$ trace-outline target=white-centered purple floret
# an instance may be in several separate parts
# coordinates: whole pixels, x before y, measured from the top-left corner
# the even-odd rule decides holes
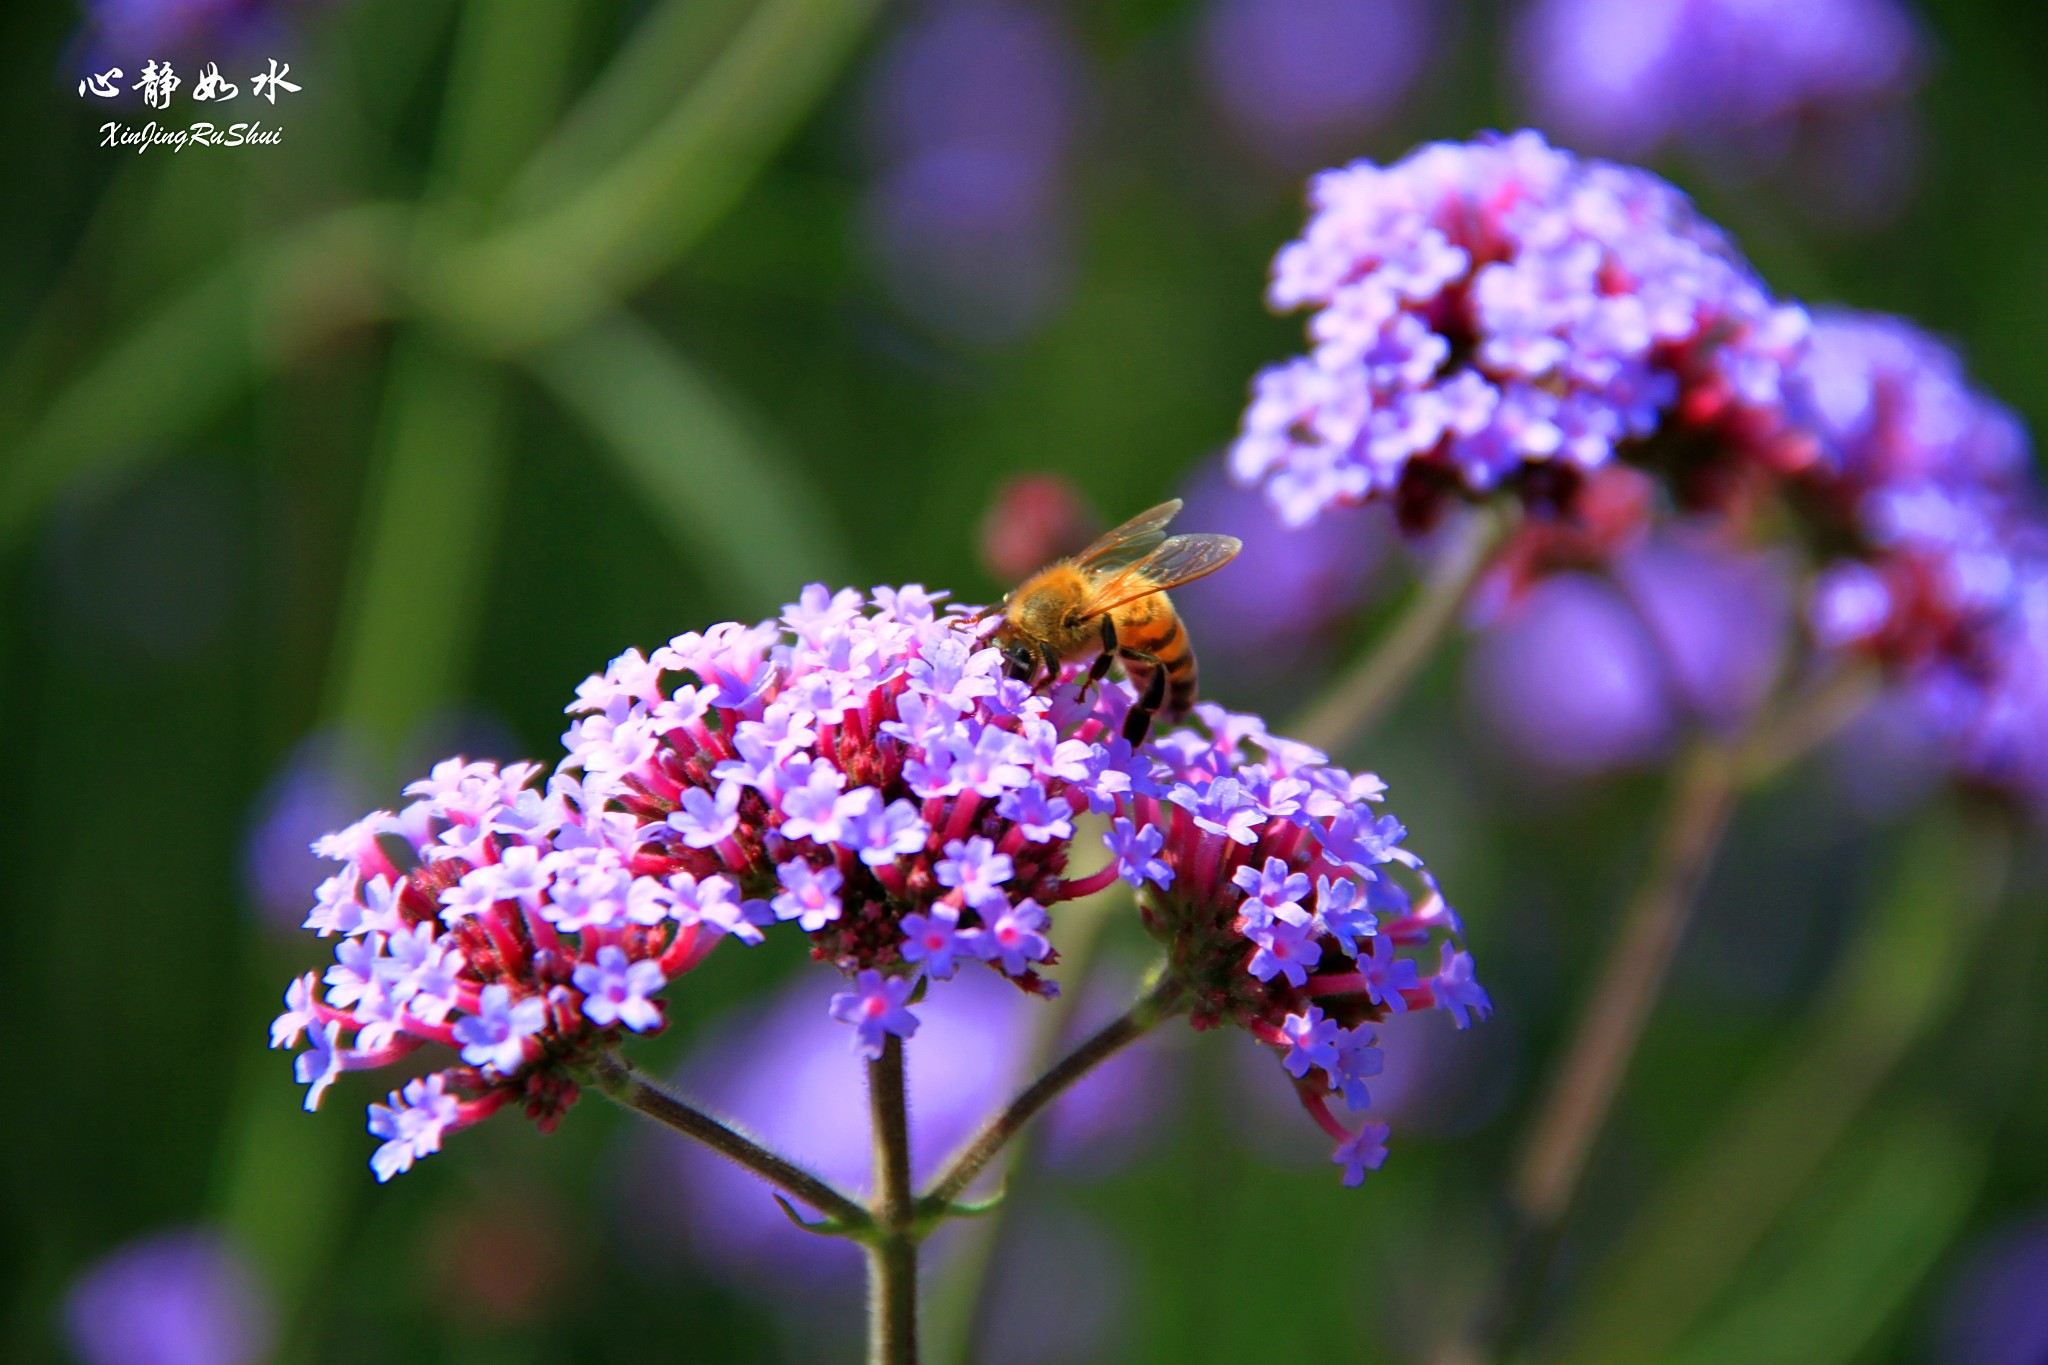
[[[461,1058],[470,1065],[488,1068],[502,1075],[510,1075],[526,1061],[526,1040],[539,1033],[547,1021],[547,1002],[542,998],[531,995],[515,1002],[508,987],[493,983],[482,990],[477,1011],[457,1021],[451,1031],[455,1041],[462,1045]]]
[[[914,912],[904,917],[902,924],[904,936],[899,952],[905,961],[919,966],[927,977],[936,981],[950,980],[957,971],[956,955],[968,949],[969,945],[961,941],[958,925],[958,913],[951,907],[937,904],[928,915]]]
[[[783,890],[770,901],[777,920],[796,920],[803,931],[814,933],[841,915],[842,903],[838,894],[844,879],[838,868],[828,864],[820,867],[799,861],[782,864],[776,871]]]
[[[1288,1050],[1283,1058],[1283,1065],[1291,1076],[1301,1080],[1314,1067],[1334,1072],[1338,1067],[1337,1039],[1342,1027],[1334,1020],[1327,1018],[1319,1007],[1310,1006],[1306,1014],[1288,1014],[1280,1027],[1288,1043]]]
[[[935,874],[940,885],[958,890],[965,905],[975,908],[987,905],[1008,903],[1002,886],[1014,876],[1014,861],[1010,856],[996,851],[994,843],[986,838],[977,837],[966,841],[952,840],[945,847],[945,857],[935,865]]]
[[[916,1032],[919,1020],[904,1006],[914,988],[914,982],[905,978],[885,977],[875,970],[863,970],[857,976],[853,990],[835,993],[828,1006],[833,1017],[854,1027],[855,1050],[872,1061],[881,1056],[887,1034],[907,1039]]]
[[[1043,960],[1050,953],[1050,942],[1043,932],[1047,922],[1046,912],[1035,900],[1025,899],[1003,909],[987,926],[967,931],[960,937],[968,942],[972,951],[983,960],[998,963],[1007,976],[1021,976],[1035,963]]]
[[[298,1055],[294,1064],[294,1075],[299,1083],[309,1087],[302,1106],[309,1112],[317,1110],[324,1092],[343,1071],[345,1059],[339,1041],[340,1023],[332,1021],[310,1025],[307,1030],[308,1050]]]
[[[658,962],[647,959],[629,962],[620,947],[609,945],[599,948],[595,962],[578,965],[573,974],[574,986],[585,994],[583,1009],[586,1016],[601,1028],[618,1023],[636,1032],[645,1032],[658,1026],[662,1018],[659,1006],[651,998],[667,984]]]
[[[1112,824],[1105,841],[1116,861],[1119,876],[1136,889],[1149,882],[1164,888],[1171,886],[1174,875],[1172,867],[1158,856],[1165,842],[1163,833],[1154,825],[1137,826],[1129,818],[1117,818]]]
[[[385,1140],[372,1157],[371,1166],[380,1184],[411,1168],[416,1159],[438,1152],[443,1135],[460,1119],[460,1101],[446,1091],[444,1078],[437,1073],[411,1082],[390,1096],[388,1105],[371,1105],[369,1125],[372,1134]]]
[[[1362,1183],[1366,1172],[1379,1169],[1385,1162],[1387,1155],[1386,1140],[1390,1133],[1388,1125],[1377,1122],[1368,1123],[1357,1133],[1343,1141],[1333,1153],[1332,1162],[1343,1167],[1343,1185],[1354,1188]]]

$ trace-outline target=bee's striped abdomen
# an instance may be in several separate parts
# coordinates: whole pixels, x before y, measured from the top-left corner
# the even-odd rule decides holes
[[[1163,592],[1134,603],[1129,617],[1119,611],[1116,622],[1119,649],[1156,659],[1166,675],[1167,690],[1162,710],[1175,715],[1190,709],[1196,697],[1197,665],[1188,635]],[[1134,675],[1133,682],[1143,682]]]

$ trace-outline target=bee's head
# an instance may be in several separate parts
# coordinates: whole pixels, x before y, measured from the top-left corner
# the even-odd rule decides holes
[[[1030,678],[1037,668],[1039,657],[1030,642],[1021,635],[1008,611],[1015,594],[1014,589],[998,602],[984,608],[973,618],[977,623],[997,618],[1001,623],[987,636],[987,642],[1000,649],[1005,657],[1007,675],[1016,678]]]
[[[1007,673],[1011,678],[1028,679],[1037,671],[1039,657],[1027,643],[1002,633],[997,640],[998,647],[1002,649],[1007,663]]]

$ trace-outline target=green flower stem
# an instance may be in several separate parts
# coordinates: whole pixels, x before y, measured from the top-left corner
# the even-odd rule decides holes
[[[523,215],[564,200],[610,166],[673,107],[677,93],[700,80],[753,10],[752,0],[663,0],[651,8],[519,173],[508,194],[508,209]]]
[[[1675,775],[1672,795],[1643,881],[1632,900],[1510,1179],[1509,1203],[1515,1220],[1504,1270],[1478,1329],[1492,1350],[1465,1339],[1452,1349],[1449,1359],[1495,1358],[1519,1342],[1546,1281],[1559,1231],[1575,1199],[1587,1164],[1608,1119],[1691,917],[1692,909],[1742,791],[1776,776],[1834,733],[1869,700],[1872,679],[1853,665],[1833,672],[1772,706],[1741,740],[1702,738],[1691,746]]]
[[[505,444],[499,418],[506,374],[426,329],[416,328],[396,338],[385,378],[375,460],[358,524],[342,620],[335,638],[323,713],[372,740],[385,761],[416,723],[464,690],[496,541]],[[366,1184],[362,1170],[329,1159],[316,1171],[298,1171],[306,1148],[322,1157],[347,1127],[331,1112],[318,1121],[329,1133],[316,1137],[287,1122],[288,1089],[274,1070],[241,1099],[220,1201],[260,1264],[288,1266],[290,1279],[274,1287],[292,1325],[286,1356],[306,1350],[327,1307],[303,1296],[348,1229],[347,1214]],[[518,120],[495,124],[492,111],[515,84],[537,86],[546,111],[547,72],[570,58],[559,32],[570,0],[508,5],[472,0],[462,16],[451,87],[437,139],[430,201],[403,219],[416,257],[423,224],[487,191],[515,157],[507,138],[532,138],[539,130]],[[303,1175],[292,1195],[295,1219],[286,1223],[266,1196],[286,1171]],[[300,284],[302,294],[322,287],[348,294],[344,277]]]
[[[1557,1225],[1573,1200],[1589,1154],[1614,1100],[1689,919],[1696,894],[1725,831],[1738,789],[1739,763],[1729,745],[1700,740],[1683,759],[1647,875],[1625,913],[1619,933],[1533,1129],[1512,1183],[1511,1201],[1518,1217],[1529,1227],[1546,1230]]]
[[[1787,1030],[1788,1042],[1731,1103],[1696,1152],[1640,1211],[1596,1296],[1563,1329],[1551,1358],[1592,1365],[1665,1358],[1870,1107],[1874,1095],[1909,1051],[1952,1011],[1995,916],[2012,856],[2011,829],[1952,808],[1920,824],[1905,844],[1893,875],[1801,1027]]]
[[[1341,757],[1396,703],[1456,622],[1460,610],[1511,525],[1510,515],[1497,507],[1486,507],[1474,510],[1388,632],[1309,711],[1294,721],[1285,734]]]
[[[373,204],[346,209],[250,246],[145,317],[62,387],[24,432],[9,434],[9,457],[0,467],[0,549],[17,541],[62,489],[87,471],[112,471],[175,451],[181,439],[204,427],[265,379],[341,331],[390,319],[396,312],[410,216],[396,205]]]
[[[1041,1109],[1114,1053],[1140,1037],[1181,1006],[1185,987],[1163,970],[1153,986],[1131,1008],[1068,1053],[987,1122],[948,1165],[920,1201],[924,1208],[938,1212],[953,1204],[989,1164]]]
[[[918,1230],[911,1181],[911,1156],[902,1037],[888,1034],[881,1055],[867,1063],[873,1161],[875,1231],[868,1243],[870,1302],[869,1365],[917,1365],[917,1320]]]
[[[592,1070],[600,1090],[607,1098],[695,1139],[823,1213],[838,1224],[837,1230],[858,1234],[870,1225],[869,1211],[812,1172],[753,1141],[734,1128],[673,1095],[616,1056],[608,1054],[599,1058]]]
[[[402,340],[389,377],[382,451],[351,576],[327,710],[332,717],[381,742],[387,752],[421,719],[462,689],[495,544],[503,449],[498,420],[504,375],[486,363],[447,349],[427,335]]]

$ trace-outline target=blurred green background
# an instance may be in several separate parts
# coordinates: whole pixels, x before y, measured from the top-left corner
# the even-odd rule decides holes
[[[1051,470],[1112,519],[1174,493],[1230,439],[1251,373],[1299,347],[1299,326],[1261,308],[1266,263],[1299,226],[1303,171],[1519,121],[1497,4],[1440,4],[1420,74],[1369,126],[1277,150],[1241,133],[1205,86],[1200,4],[1130,0],[1032,9],[1065,44],[1051,233],[998,254],[1044,267],[989,304],[973,256],[919,300],[917,237],[895,254],[871,188],[890,172],[888,97],[874,92],[923,9],[846,0],[334,0],[264,12],[195,54],[287,56],[302,92],[230,110],[284,129],[277,147],[130,151],[98,146],[100,122],[152,112],[73,93],[94,41],[65,3],[5,7],[0,280],[0,672],[8,845],[0,982],[10,1052],[0,1358],[67,1359],[60,1303],[84,1268],[129,1239],[195,1222],[228,1230],[276,1303],[280,1361],[762,1360],[806,1357],[787,1328],[813,1291],[763,1301],[639,1249],[620,1229],[623,1114],[587,1103],[550,1138],[500,1118],[387,1189],[371,1185],[357,1080],[310,1117],[262,1033],[283,982],[322,954],[263,901],[297,885],[272,867],[280,801],[342,824],[446,752],[552,761],[574,684],[628,646],[775,609],[809,579],[1001,590],[976,552],[981,518],[1007,478]],[[1946,1361],[1943,1316],[1984,1245],[2048,1215],[2039,856],[2022,844],[2002,897],[1981,890],[1985,820],[1942,802],[1868,818],[1813,764],[1744,807],[1570,1230],[1546,1310],[1558,1359]],[[1462,911],[1499,1010],[1363,1190],[1238,1130],[1243,1087],[1228,1039],[1192,1039],[1144,1160],[1103,1176],[1028,1176],[1017,1198],[1089,1219],[1122,1266],[1110,1360],[1419,1361],[1470,1309],[1500,1251],[1501,1176],[1525,1111],[1640,863],[1663,778],[1638,772],[1545,800],[1488,756],[1458,708],[1455,660],[1443,660],[1355,760],[1378,771]],[[2041,430],[2048,417],[2048,9],[1939,0],[1921,6],[1930,51],[1917,179],[1886,220],[1848,228],[1807,211],[1785,178],[1729,181],[1682,157],[1661,164],[1788,294],[1904,313],[1957,340],[1979,379]],[[705,1025],[798,968],[787,945],[719,956],[671,1000],[676,1026],[641,1053],[667,1068]],[[1290,713],[1314,680],[1301,675],[1244,698]],[[504,1249],[502,1284],[461,1270],[475,1246]],[[1046,1359],[1026,1343],[988,1347],[987,1359]]]

